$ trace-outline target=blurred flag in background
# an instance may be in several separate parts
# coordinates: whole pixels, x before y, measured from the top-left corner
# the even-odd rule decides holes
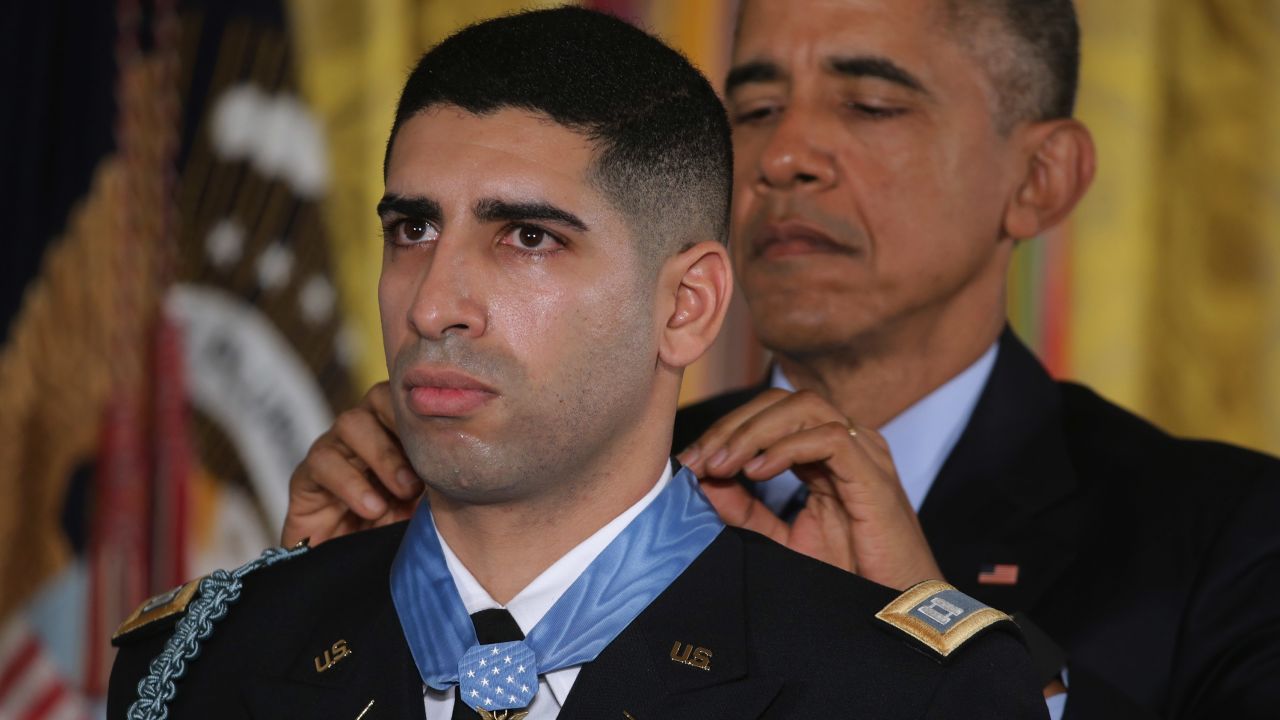
[[[540,3],[501,0],[118,0],[113,3],[10,3],[0,13],[3,95],[0,203],[6,223],[0,263],[0,718],[78,718],[98,715],[112,655],[106,639],[123,616],[146,597],[213,568],[240,565],[278,538],[289,473],[333,416],[385,375],[375,291],[382,250],[374,206],[382,191],[381,164],[398,89],[418,54],[463,24]],[[1280,4],[1266,0],[1081,0],[1085,60],[1079,113],[1095,132],[1100,152],[1098,183],[1068,225],[1019,248],[1010,280],[1009,317],[1056,374],[1076,376],[1171,429],[1280,451]],[[728,67],[735,0],[590,0],[583,4],[620,15],[668,39],[719,85]],[[713,352],[686,374],[683,401],[762,379],[766,365],[739,299]]]
[[[11,107],[4,136],[12,162],[4,176],[11,231],[5,250],[6,338],[0,356],[0,514],[0,714],[7,718],[77,717],[101,702],[113,656],[107,640],[119,621],[144,598],[218,566],[236,566],[277,540],[290,473],[338,408],[355,401],[350,369],[362,342],[344,321],[321,205],[329,191],[330,166],[321,124],[300,96],[284,6],[269,2],[120,2],[113,4],[27,3],[13,6],[6,24]]]

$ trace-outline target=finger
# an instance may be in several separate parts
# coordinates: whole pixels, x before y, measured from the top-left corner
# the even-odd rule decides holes
[[[411,518],[417,505],[417,501],[402,501],[391,503],[387,512],[378,518],[373,523],[373,527],[380,527],[402,521]]]
[[[882,507],[909,503],[895,473],[882,470],[872,459],[867,450],[849,435],[847,427],[837,421],[793,434],[775,443],[743,467],[743,473],[750,479],[766,479],[794,466],[802,480],[809,481],[815,473],[805,465],[818,465],[826,472],[816,473],[830,482],[830,486],[856,521]]]
[[[864,431],[859,428],[853,446],[854,453],[836,458],[831,465],[835,476],[835,488],[846,505],[860,500],[869,503],[867,507],[887,505],[892,505],[910,510],[908,514],[914,521],[915,513],[897,472],[888,444],[875,431]],[[855,519],[863,519],[858,514]]]
[[[692,444],[678,454],[677,459],[685,466],[690,468],[697,476],[702,477],[707,459],[721,448],[724,442],[740,424],[769,406],[787,397],[791,393],[772,387],[741,406],[726,414],[714,423]]]
[[[869,442],[874,446],[887,454],[891,453],[891,449],[887,441],[880,432],[874,429],[858,425],[851,425],[850,428],[856,431],[856,437]]]
[[[857,572],[851,519],[835,497],[828,495],[811,495],[802,511],[797,517],[792,529],[789,547],[799,552],[852,572]]]
[[[391,389],[388,381],[383,381],[373,385],[363,398],[361,404],[373,410],[378,421],[392,433],[396,432],[395,418],[393,410]]]
[[[878,467],[883,471],[896,475],[896,468],[894,464],[890,447],[881,434],[874,430],[860,426],[851,426],[850,433]]]
[[[334,436],[343,448],[369,468],[386,489],[397,498],[408,499],[418,496],[421,492],[421,484],[409,468],[409,463],[397,439],[381,424],[372,410],[364,407],[358,407],[340,414],[334,424]]]
[[[829,403],[814,393],[800,390],[782,399],[741,422],[724,443],[724,447],[706,461],[706,474],[715,477],[725,477],[735,475],[763,450],[792,434],[827,423],[844,423],[844,416]]]
[[[701,483],[701,488],[723,521],[728,525],[755,531],[780,543],[785,544],[790,531],[788,526],[737,481],[712,480]]]
[[[388,484],[398,498],[406,499],[419,497],[425,489],[425,485],[412,469],[403,450],[403,446],[399,439],[392,402],[392,394],[388,381],[382,381],[372,386],[361,401],[361,406],[370,410],[380,425],[386,429],[388,439],[393,443],[403,466],[394,477],[395,483]],[[379,475],[380,480],[387,481],[383,476]]]
[[[352,512],[365,520],[373,520],[387,511],[387,501],[377,486],[332,444],[314,445],[302,464],[295,473],[296,484],[291,478],[289,514],[303,516],[334,508]]]
[[[282,529],[282,545],[290,547],[304,538],[317,545],[332,537],[343,535],[369,526],[369,521],[351,511],[342,500],[325,490],[310,479],[308,470],[302,468],[291,478],[288,510]],[[309,476],[304,480],[299,480],[299,476]]]

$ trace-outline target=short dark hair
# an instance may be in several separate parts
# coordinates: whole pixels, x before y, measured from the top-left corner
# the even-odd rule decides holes
[[[1072,0],[948,0],[950,19],[964,40],[986,65],[998,96],[997,125],[1007,129],[1020,121],[1040,121],[1073,116],[1078,83],[1080,59],[1078,20]]]
[[[726,240],[732,177],[731,137],[725,110],[710,84],[681,54],[645,32],[616,17],[580,8],[561,7],[553,9],[529,11],[488,20],[460,30],[423,55],[409,76],[399,101],[387,148],[387,160],[397,132],[408,119],[425,110],[446,104],[480,116],[511,107],[541,114],[591,140],[596,153],[588,176],[627,220],[635,235],[662,240],[641,244],[644,257],[665,258],[699,238]]]

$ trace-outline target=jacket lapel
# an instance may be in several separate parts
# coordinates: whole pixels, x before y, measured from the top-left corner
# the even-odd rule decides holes
[[[783,686],[780,679],[750,675],[749,666],[742,544],[735,534],[725,531],[592,662],[583,667],[559,716],[560,720],[668,720],[728,718],[758,718]]]
[[[392,718],[423,718],[425,712],[421,680],[395,613],[388,587],[376,593],[364,588],[370,600],[331,604],[330,611],[321,615],[312,631],[306,634],[311,644],[299,647],[277,675],[261,678],[245,691],[245,701],[253,718],[333,718],[343,720],[386,720]]]
[[[1074,498],[1077,486],[1062,422],[1060,390],[1034,357],[1007,328],[1001,339],[997,363],[966,428],[926,498],[918,515],[946,579],[981,601],[1007,611],[1032,611],[1047,591],[1059,582],[1076,557],[1080,513]],[[984,565],[1007,564],[1019,566],[1016,585],[980,584],[978,575]]]

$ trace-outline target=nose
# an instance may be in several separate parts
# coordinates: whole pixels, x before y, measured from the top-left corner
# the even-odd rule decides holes
[[[794,104],[783,111],[765,142],[757,162],[756,185],[758,190],[798,190],[821,191],[835,184],[837,176],[836,165],[828,140],[830,134],[819,115],[800,104]]]
[[[488,322],[483,299],[483,259],[470,252],[465,241],[458,237],[450,238],[442,235],[433,250],[430,262],[425,263],[418,280],[409,312],[409,323],[420,337],[429,340],[442,340],[451,335],[477,338],[484,334]]]

